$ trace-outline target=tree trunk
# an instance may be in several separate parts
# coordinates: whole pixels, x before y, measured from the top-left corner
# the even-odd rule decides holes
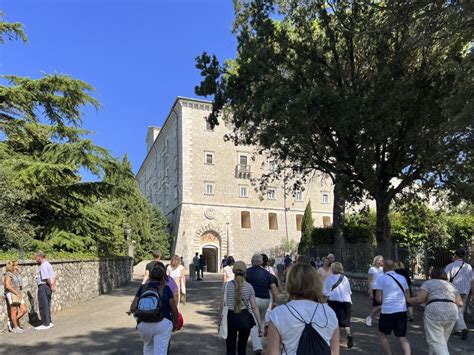
[[[382,255],[387,259],[391,258],[391,229],[389,217],[389,211],[390,201],[385,196],[381,197],[376,197],[376,235],[377,247],[378,253]]]
[[[341,182],[340,182],[336,176],[334,183],[334,191],[333,214],[333,221],[332,226],[334,234],[334,238],[335,256],[338,261],[344,262],[345,254],[345,241],[343,235],[343,231],[345,212],[345,205],[346,201],[344,195],[344,188]]]

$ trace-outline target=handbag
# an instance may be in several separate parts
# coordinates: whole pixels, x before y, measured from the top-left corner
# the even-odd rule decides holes
[[[11,293],[11,306],[19,306],[21,303],[21,297],[13,293]]]
[[[228,331],[228,316],[227,295],[227,287],[228,283],[226,283],[224,290],[224,299],[223,304],[220,321],[219,323],[218,336],[221,339],[227,339]]]

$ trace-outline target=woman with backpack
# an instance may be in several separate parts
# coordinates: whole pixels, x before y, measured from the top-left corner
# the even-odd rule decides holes
[[[140,286],[130,307],[130,312],[134,315],[138,322],[137,329],[144,343],[143,352],[144,355],[166,355],[168,352],[168,348],[172,332],[179,328],[178,315],[178,311],[176,303],[171,290],[165,283],[165,270],[159,266],[155,266],[149,273],[150,282]]]
[[[331,265],[331,270],[333,275],[329,276],[325,281],[323,293],[328,299],[328,304],[334,311],[337,317],[339,328],[345,330],[347,334],[347,347],[349,348],[353,347],[353,339],[350,326],[352,302],[351,299],[351,289],[349,281],[347,277],[343,275],[344,271],[343,266],[340,262],[333,262]]]
[[[222,307],[219,313],[221,319],[227,315],[221,313],[226,308],[228,309],[227,318],[227,332],[226,337],[227,355],[235,355],[237,350],[237,355],[245,355],[248,339],[256,321],[259,327],[259,336],[263,336],[263,324],[261,320],[259,310],[256,303],[255,292],[251,284],[245,281],[245,277],[247,268],[243,261],[236,261],[233,266],[234,280],[229,281],[223,285],[221,303]]]
[[[286,279],[287,291],[289,295],[289,301],[286,305],[282,305],[275,308],[271,311],[268,333],[268,350],[267,354],[272,355],[286,354],[291,355],[324,354],[339,355],[339,341],[338,320],[335,313],[324,301],[321,280],[316,270],[309,264],[297,263],[288,270]]]

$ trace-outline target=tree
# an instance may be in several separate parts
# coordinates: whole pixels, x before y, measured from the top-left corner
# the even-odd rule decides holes
[[[312,246],[312,234],[314,227],[314,220],[312,216],[311,202],[309,201],[305,209],[301,225],[301,239],[298,248],[298,253],[303,254],[307,254]]]
[[[100,104],[92,96],[93,88],[89,84],[65,75],[54,74],[35,79],[20,77],[12,75],[3,77],[5,84],[0,85],[0,180],[0,240],[2,248],[16,248],[52,250],[75,252],[87,251],[102,255],[124,255],[126,248],[124,233],[124,223],[131,223],[139,257],[149,253],[150,249],[159,246],[167,248],[168,237],[165,231],[166,222],[159,212],[153,209],[139,192],[130,164],[126,158],[121,162],[111,156],[107,150],[94,144],[91,140],[84,137],[88,132],[81,128],[81,110],[86,104],[98,108]],[[21,24],[3,22],[0,18],[0,44],[7,40],[20,39],[27,42]],[[80,169],[86,169],[96,176],[97,181],[85,182],[80,175]]]
[[[299,0],[273,1],[269,0],[247,1],[236,1],[236,17],[234,28],[238,44],[237,58],[221,66],[216,57],[205,53],[197,59],[197,66],[204,78],[195,93],[202,96],[213,95],[213,110],[209,117],[210,124],[218,124],[221,113],[235,127],[229,138],[237,144],[255,144],[288,164],[296,175],[318,170],[331,174],[342,187],[334,190],[352,198],[367,194],[376,201],[376,238],[380,248],[389,256],[390,238],[389,206],[394,197],[415,182],[426,181],[464,164],[466,148],[473,145],[472,102],[468,97],[473,90],[472,74],[473,54],[469,47],[474,34],[472,14],[465,11],[455,2],[448,3],[425,0],[366,1],[362,0],[349,1]]]

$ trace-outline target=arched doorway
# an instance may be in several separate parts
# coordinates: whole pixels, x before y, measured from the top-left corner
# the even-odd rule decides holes
[[[207,268],[207,272],[218,272],[218,251],[217,247],[210,245],[206,246],[202,246],[202,254],[205,260]]]
[[[215,232],[207,232],[202,235],[200,239],[201,249],[201,253],[205,260],[208,272],[219,272],[219,254],[220,240],[218,236]]]

